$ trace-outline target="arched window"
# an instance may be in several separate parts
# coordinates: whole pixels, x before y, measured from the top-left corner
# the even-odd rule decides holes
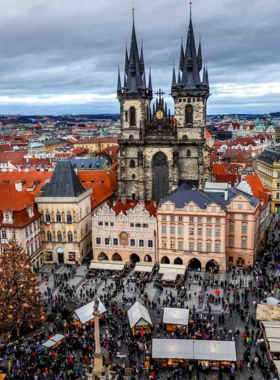
[[[134,136],[132,135],[130,135],[129,138],[130,141],[134,140]]]
[[[191,157],[191,152],[188,148],[187,153],[187,157]]]
[[[192,105],[187,105],[186,108],[186,124],[192,124],[193,122],[193,109]]]
[[[51,221],[50,217],[50,213],[47,211],[45,215],[45,220],[46,222],[50,222]]]
[[[60,231],[59,231],[57,235],[57,239],[59,243],[60,242],[61,244],[62,240],[62,235]]]
[[[135,162],[132,158],[130,161],[130,168],[135,168],[136,167]]]
[[[136,178],[135,174],[132,174],[132,179],[134,180]]]
[[[130,110],[130,125],[131,127],[136,126],[136,111],[134,107],[131,107]]]
[[[73,220],[75,223],[76,219],[76,212],[74,210],[73,215]]]
[[[73,235],[71,231],[69,231],[68,234],[68,242],[71,243],[73,242]]]
[[[68,211],[67,214],[67,223],[72,223],[72,216],[70,211]]]
[[[183,141],[187,141],[188,139],[187,135],[183,135],[182,139]]]
[[[47,234],[47,240],[48,242],[52,242],[52,235],[50,231],[48,231]]]
[[[56,214],[56,222],[61,222],[61,217],[60,212],[57,211]]]

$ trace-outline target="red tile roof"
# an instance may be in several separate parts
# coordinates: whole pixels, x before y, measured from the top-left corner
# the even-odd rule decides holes
[[[224,166],[221,164],[212,164],[212,169],[213,175],[224,175],[226,174],[226,170]]]
[[[257,173],[255,171],[254,174],[250,174],[246,177],[245,181],[246,180],[250,186],[253,193],[253,196],[259,199],[263,202],[265,206],[268,204],[270,198],[270,194],[271,194],[270,190],[266,189],[262,183]]]
[[[4,181],[9,181],[10,185],[14,185],[16,181],[20,181],[19,180],[24,182],[22,186],[24,192],[27,188],[27,184],[31,183],[34,185],[35,180],[40,182],[35,187],[33,191],[29,192],[30,194],[37,195],[40,191],[44,184],[46,180],[51,178],[52,174],[52,172],[40,172],[36,170],[30,170],[27,172],[23,171],[17,172],[19,171],[9,172],[0,172],[0,185]]]
[[[212,135],[207,129],[206,131],[206,138],[208,138],[212,137]]]
[[[241,175],[236,176],[236,175],[227,174],[225,175],[217,175],[215,179],[216,179],[216,182],[221,183],[228,183],[230,182],[233,187],[237,178],[238,182],[238,184],[241,180]]]
[[[24,162],[24,156],[28,153],[26,152],[1,152],[0,155],[0,162],[7,162],[9,161],[15,165],[18,164],[23,164]]]
[[[115,212],[117,216],[118,215],[122,212],[125,216],[129,210],[133,210],[138,203],[138,201],[136,200],[129,200],[131,201],[127,201],[126,204],[125,204],[120,201],[112,208]],[[154,201],[145,201],[145,210],[149,212],[150,216],[156,216],[156,209],[157,211]]]
[[[26,205],[30,205],[34,204],[34,195],[24,191],[17,191],[13,185],[0,183],[0,210],[3,211],[11,209],[11,210],[16,211],[20,211],[24,209],[25,209]]]
[[[246,146],[251,145],[255,146],[257,145],[255,141],[251,138],[237,138],[233,141],[232,145],[235,146],[239,145],[239,144],[243,146]]]

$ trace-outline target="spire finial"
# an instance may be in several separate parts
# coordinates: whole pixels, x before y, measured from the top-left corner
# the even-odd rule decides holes
[[[135,12],[134,0],[132,2],[132,12],[133,22],[133,26],[134,24],[134,10]]]
[[[190,20],[192,17],[192,1],[189,2],[190,6]]]

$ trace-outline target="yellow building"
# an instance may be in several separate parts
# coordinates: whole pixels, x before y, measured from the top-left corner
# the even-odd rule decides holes
[[[89,138],[78,140],[79,141],[73,143],[74,148],[81,148],[88,149],[93,153],[98,153],[102,151],[106,148],[110,146],[114,146],[118,145],[118,139],[116,138],[111,138],[107,137],[103,138],[93,137],[94,138]]]
[[[50,139],[48,140],[42,141],[42,143],[44,147],[44,152],[47,153],[53,153],[54,149],[59,148],[63,148],[63,141],[62,141],[58,139]]]
[[[61,264],[65,263],[70,264],[81,263],[82,259],[92,250],[91,235],[91,197],[92,189],[85,189],[79,180],[72,166],[70,161],[59,161],[56,165],[54,173],[49,183],[45,184],[36,198],[36,202],[42,215],[41,223],[41,227],[43,246],[43,264],[51,264],[56,262]]]
[[[274,213],[279,212],[280,208],[280,152],[270,149],[265,149],[261,155],[256,158],[256,169],[259,176],[263,184],[267,189],[271,190],[271,211]]]

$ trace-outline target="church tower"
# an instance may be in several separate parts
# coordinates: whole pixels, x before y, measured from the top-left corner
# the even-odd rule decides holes
[[[202,186],[207,179],[210,153],[206,145],[206,104],[209,94],[208,71],[204,66],[204,79],[200,80],[200,72],[202,68],[202,60],[201,41],[197,53],[191,18],[188,34],[186,49],[181,46],[181,54],[179,71],[177,80],[174,66],[173,70],[171,94],[175,103],[175,116],[172,118],[163,97],[164,93],[160,90],[156,93],[157,97],[151,111],[151,103],[153,96],[151,69],[149,71],[149,81],[147,87],[144,57],[143,44],[139,53],[136,35],[133,9],[133,17],[132,34],[129,54],[125,51],[124,82],[122,87],[120,69],[118,71],[117,97],[120,103],[121,119],[121,136],[119,140],[118,181],[118,198],[124,202],[133,199],[143,202],[147,200],[153,200],[158,202],[173,190],[177,188],[180,181],[190,181],[197,186]]]
[[[183,45],[183,40],[181,46],[178,76],[176,81],[175,67],[173,71],[171,94],[174,100],[175,117],[177,122],[179,153],[179,173],[180,180],[193,180],[198,181],[198,186],[202,186],[209,177],[210,171],[210,149],[206,144],[206,110],[207,100],[210,95],[209,88],[208,70],[204,63],[203,77],[201,80],[200,73],[203,67],[201,37],[199,39],[199,47],[197,52],[193,28],[191,8],[192,2],[190,2],[190,19],[185,51]]]

